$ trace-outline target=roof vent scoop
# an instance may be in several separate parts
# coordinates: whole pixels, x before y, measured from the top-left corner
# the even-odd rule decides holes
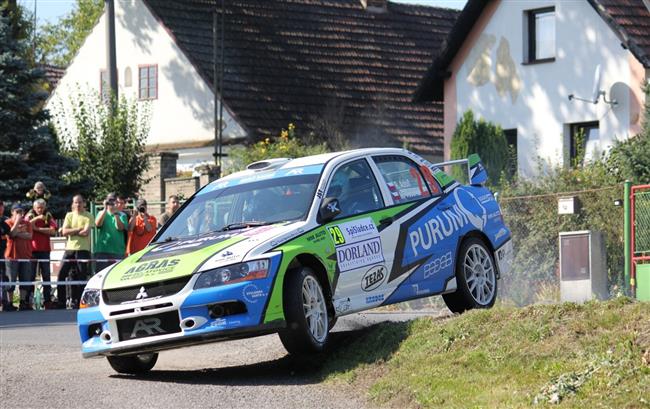
[[[285,164],[291,160],[290,158],[274,158],[276,159],[271,159],[260,161],[254,162],[248,165],[246,169],[251,170],[259,171],[260,170],[268,170],[278,168]]]
[[[365,10],[369,12],[382,13],[387,11],[387,0],[361,0],[361,3]]]

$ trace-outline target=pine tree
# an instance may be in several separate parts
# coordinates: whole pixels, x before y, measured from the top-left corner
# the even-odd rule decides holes
[[[26,57],[29,53],[28,45],[25,39],[15,34],[21,31],[15,28],[14,24],[21,24],[20,19],[13,18],[17,11],[9,5],[4,5],[0,18],[0,199],[7,201],[28,201],[26,194],[33,186],[36,181],[43,181],[52,195],[49,205],[51,211],[59,217],[65,210],[71,191],[83,187],[83,183],[77,186],[69,186],[62,180],[64,175],[75,167],[75,161],[60,155],[57,141],[47,126],[49,115],[43,106],[48,95],[43,89],[44,74],[42,70],[29,65]]]

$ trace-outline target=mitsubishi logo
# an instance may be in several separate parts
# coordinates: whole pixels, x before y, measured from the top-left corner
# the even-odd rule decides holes
[[[143,299],[148,297],[148,295],[146,291],[144,286],[143,285],[140,289],[139,293],[137,294],[135,298],[136,300]]]

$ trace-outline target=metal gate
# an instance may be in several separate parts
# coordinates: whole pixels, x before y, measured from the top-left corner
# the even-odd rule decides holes
[[[626,199],[629,199],[629,212],[626,211],[626,218],[625,222],[626,232],[626,240],[630,243],[626,248],[626,276],[629,276],[630,296],[646,300],[650,299],[650,185],[641,185],[633,186],[627,181],[625,187],[626,195]]]

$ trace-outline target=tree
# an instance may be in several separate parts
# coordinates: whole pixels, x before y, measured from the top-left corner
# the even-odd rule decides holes
[[[42,107],[48,93],[43,92],[41,84],[44,80],[44,72],[29,65],[25,57],[28,53],[26,40],[14,36],[21,31],[21,27],[13,28],[13,24],[22,24],[21,18],[17,20],[5,3],[0,21],[0,196],[1,200],[25,201],[25,195],[33,186],[36,181],[43,181],[52,194],[52,198],[49,204],[50,210],[59,216],[64,210],[65,196],[72,190],[83,188],[85,178],[80,178],[77,185],[66,184],[65,175],[75,167],[75,161],[60,156],[58,142],[46,125],[49,115]]]
[[[72,181],[88,177],[93,181],[94,187],[91,192],[91,198],[101,198],[111,191],[132,197],[138,193],[145,182],[144,175],[149,166],[148,161],[149,154],[144,150],[150,124],[150,105],[146,102],[128,100],[124,97],[108,104],[97,91],[89,91],[85,93],[77,92],[56,111],[60,114],[54,119],[54,125],[64,144],[64,153],[79,162],[79,167],[71,176]]]
[[[104,0],[76,0],[76,3],[72,10],[65,15],[56,23],[47,23],[41,29],[38,37],[39,51],[38,61],[42,63],[47,63],[59,66],[68,66],[79,49],[98,21],[104,10]]]
[[[483,164],[487,170],[490,184],[495,185],[497,184],[503,172],[507,172],[511,167],[509,163],[511,156],[509,148],[504,134],[502,130],[499,126],[486,121],[482,119],[476,121],[471,110],[467,110],[461,118],[452,137],[451,146],[451,159],[464,159],[473,153],[477,153],[481,158]],[[458,178],[458,175],[453,175]]]
[[[650,183],[650,85],[646,85],[645,90],[645,106],[641,132],[636,136],[621,142],[617,142],[612,149],[608,158],[608,164],[613,174],[621,181],[628,179],[634,182],[643,184]]]

